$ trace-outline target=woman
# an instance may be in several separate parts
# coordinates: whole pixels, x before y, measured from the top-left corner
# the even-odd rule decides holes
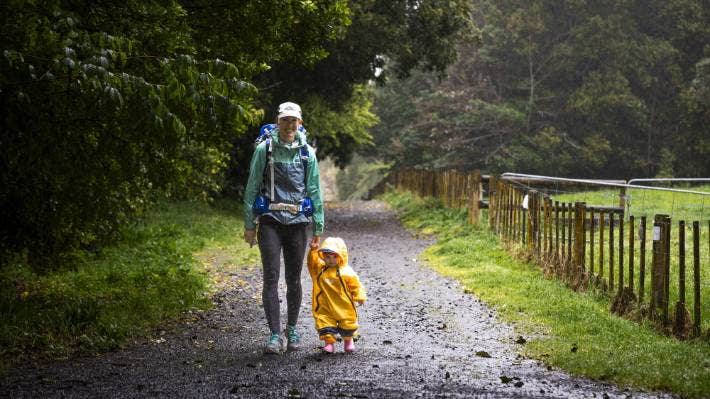
[[[278,107],[277,128],[270,132],[268,137],[257,146],[252,157],[248,182],[244,194],[245,225],[244,240],[251,245],[258,241],[263,270],[263,284],[262,299],[270,334],[264,349],[265,353],[282,353],[284,340],[281,336],[280,311],[278,292],[281,252],[284,257],[288,322],[284,331],[287,351],[299,350],[300,337],[296,329],[302,298],[301,273],[306,247],[310,237],[310,248],[318,247],[324,226],[323,205],[318,164],[314,149],[307,144],[305,132],[302,128],[302,117],[300,105],[287,101]]]

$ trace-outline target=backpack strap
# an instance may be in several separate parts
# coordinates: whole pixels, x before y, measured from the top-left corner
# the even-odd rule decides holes
[[[266,144],[266,161],[264,170],[263,175],[263,179],[266,180],[267,176],[267,171],[270,171],[270,187],[271,201],[274,197],[274,172],[273,149],[273,145],[271,137],[267,136],[265,140]]]
[[[307,186],[308,177],[309,155],[308,146],[306,143],[304,146],[300,147],[300,154],[301,162],[303,166],[304,174],[304,181],[306,188]]]

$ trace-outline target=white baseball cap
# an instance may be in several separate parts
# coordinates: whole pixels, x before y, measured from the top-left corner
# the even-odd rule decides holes
[[[302,114],[300,106],[298,104],[291,102],[286,102],[279,105],[278,110],[278,118],[289,117],[295,117],[302,120]]]

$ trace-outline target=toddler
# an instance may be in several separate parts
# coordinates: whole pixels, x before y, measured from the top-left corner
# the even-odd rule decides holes
[[[340,335],[343,339],[345,352],[351,352],[355,351],[353,337],[358,328],[356,304],[361,305],[366,301],[366,293],[360,282],[357,274],[348,264],[348,253],[344,241],[338,237],[329,237],[324,240],[319,248],[311,248],[308,257],[308,269],[313,282],[312,301],[312,311],[319,336],[324,342],[323,351],[329,353],[333,353],[336,336]]]

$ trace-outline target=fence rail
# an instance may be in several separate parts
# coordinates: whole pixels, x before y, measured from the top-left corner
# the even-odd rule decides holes
[[[420,196],[437,198],[448,207],[468,209],[468,223],[479,224],[482,208],[488,208],[488,226],[506,242],[521,245],[537,262],[548,276],[553,276],[565,282],[576,291],[596,286],[612,295],[611,311],[616,314],[651,319],[662,330],[682,339],[698,336],[702,334],[701,289],[701,260],[700,221],[693,221],[688,245],[692,247],[692,257],[686,258],[686,221],[673,223],[668,215],[655,215],[652,221],[643,216],[639,220],[627,214],[624,202],[626,186],[616,181],[602,181],[620,189],[620,206],[593,206],[582,202],[566,203],[552,200],[546,193],[516,183],[523,179],[527,182],[545,180],[543,176],[505,174],[500,177],[483,175],[478,171],[463,173],[452,170],[439,172],[416,170],[402,170],[390,175],[387,182],[399,190],[408,190]],[[671,233],[676,229],[678,248],[671,251]],[[599,182],[585,179],[566,179],[568,184]],[[693,279],[688,281],[686,262],[691,264]],[[692,314],[686,309],[688,293],[693,304]],[[671,252],[678,256],[672,260],[676,266],[671,268]],[[686,286],[692,286],[692,292],[686,292]],[[708,250],[710,260],[710,237],[709,233]],[[710,220],[706,224],[710,231]]]

